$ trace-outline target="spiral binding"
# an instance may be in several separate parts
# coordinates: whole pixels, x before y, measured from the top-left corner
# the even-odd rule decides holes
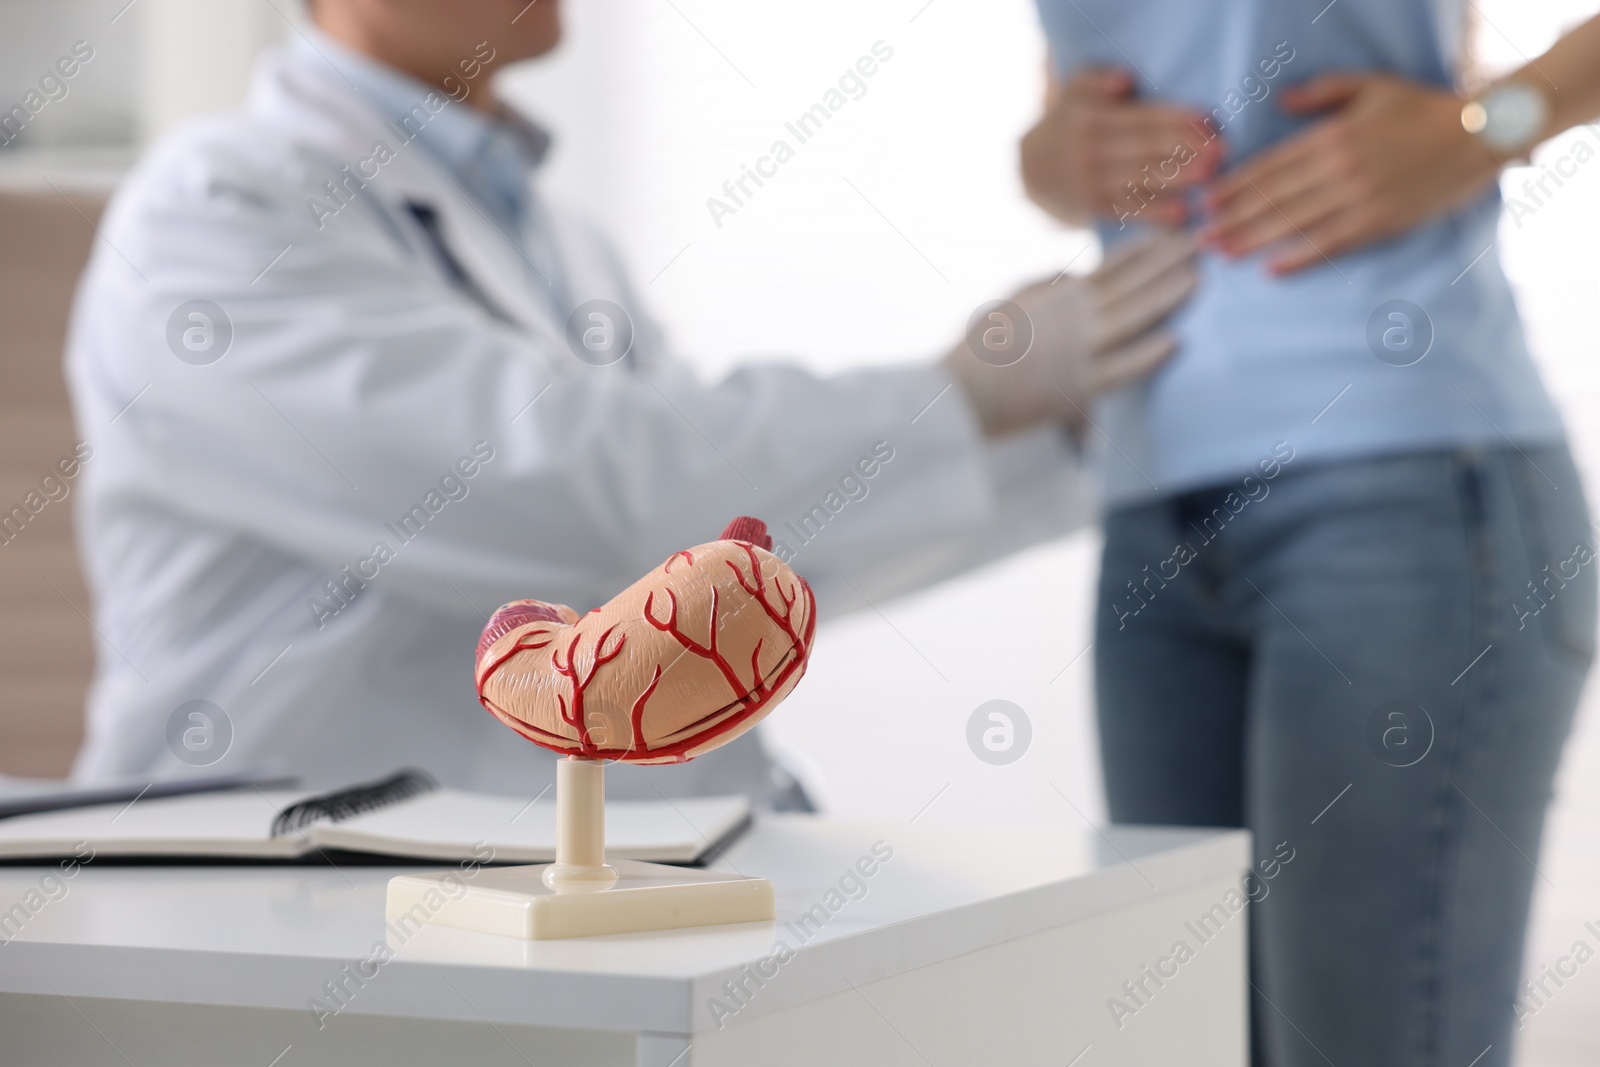
[[[428,772],[409,767],[384,778],[309,797],[282,810],[273,822],[270,836],[277,837],[302,831],[308,826],[319,821],[339,822],[360,814],[387,807],[438,788],[438,783]]]

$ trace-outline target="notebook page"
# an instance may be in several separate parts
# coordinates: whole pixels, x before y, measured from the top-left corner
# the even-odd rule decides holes
[[[312,849],[309,840],[303,834],[272,838],[269,830],[279,810],[307,796],[303,792],[246,790],[140,800],[0,819],[0,858],[42,858],[72,855],[79,842],[88,843],[97,857],[122,855],[269,858],[292,858]]]
[[[492,861],[497,862],[539,863],[555,859],[555,804],[549,797],[530,804],[528,798],[495,796],[441,789],[335,824],[320,823],[309,831],[317,846],[427,859]],[[678,798],[672,801],[608,801],[606,805],[606,851],[609,858],[689,863],[748,818],[750,804],[744,796]]]

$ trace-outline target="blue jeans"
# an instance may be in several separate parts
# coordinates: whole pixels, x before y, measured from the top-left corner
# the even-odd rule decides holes
[[[1293,853],[1251,912],[1254,1063],[1274,1067],[1502,1067],[1511,1059],[1521,956],[1544,816],[1559,758],[1595,644],[1596,560],[1580,481],[1565,446],[1431,452],[1324,464],[1266,463],[1241,482],[1128,507],[1109,515],[1097,611],[1096,668],[1099,731],[1111,818],[1118,822],[1249,827],[1262,860],[1285,841]]]

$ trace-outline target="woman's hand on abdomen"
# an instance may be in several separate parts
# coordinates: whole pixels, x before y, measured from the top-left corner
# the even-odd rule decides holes
[[[1043,115],[1022,140],[1020,153],[1023,182],[1032,200],[1061,220],[1080,225],[1099,220],[1178,226],[1189,220],[1184,194],[1214,176],[1222,155],[1221,140],[1207,128],[1205,114],[1194,108],[1136,100],[1132,75],[1118,69],[1096,68],[1081,70],[1063,82],[1052,81]]]
[[[1240,257],[1272,248],[1268,269],[1283,275],[1405,232],[1473,199],[1493,182],[1501,163],[1461,124],[1462,100],[1448,91],[1387,74],[1324,74],[1283,94],[1283,107],[1292,114],[1327,113],[1318,123],[1243,162],[1205,191],[1206,220],[1201,239],[1225,255]]]

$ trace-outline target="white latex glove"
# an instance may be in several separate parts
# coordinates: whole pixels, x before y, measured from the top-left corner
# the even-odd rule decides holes
[[[1097,394],[1148,374],[1172,354],[1175,340],[1158,326],[1187,299],[1195,285],[1195,244],[1190,234],[1162,233],[1130,241],[1116,248],[1096,271],[1085,277],[1064,277],[1027,286],[1008,301],[987,305],[976,315],[965,340],[945,357],[944,366],[964,389],[986,436],[996,437],[1024,430],[1042,422],[1066,423],[1076,431],[1082,428],[1089,405]]]

